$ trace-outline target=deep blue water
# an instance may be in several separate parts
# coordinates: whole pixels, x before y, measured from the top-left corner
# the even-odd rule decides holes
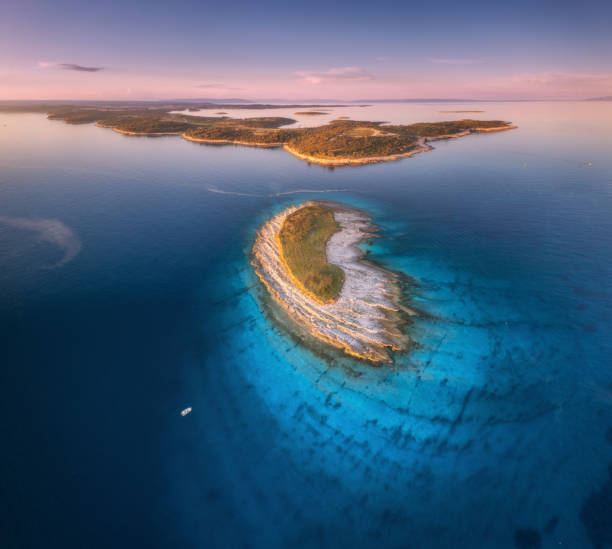
[[[483,547],[612,547],[612,222],[612,112],[607,105],[537,104],[491,105],[486,117],[511,119],[519,130],[434,144],[437,150],[404,161],[352,169],[331,170],[306,164],[278,150],[199,146],[176,138],[129,138],[90,125],[70,126],[35,115],[0,116],[0,276],[2,488],[1,503],[2,547],[220,547],[478,548]],[[286,205],[310,198],[328,198],[366,208],[381,229],[381,237],[366,246],[372,258],[409,276],[405,299],[423,313],[410,328],[416,349],[397,358],[393,366],[375,369],[332,353],[325,359],[299,346],[267,317],[248,256],[255,230],[266,218]],[[184,418],[178,412],[189,405],[194,411]]]

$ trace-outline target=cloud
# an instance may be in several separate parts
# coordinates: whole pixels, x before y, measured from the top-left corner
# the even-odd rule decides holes
[[[201,84],[194,86],[197,88],[211,89],[228,90],[242,90],[243,88],[236,87],[232,87],[217,83],[211,83],[209,84]]]
[[[10,217],[0,216],[0,223],[16,228],[33,232],[38,240],[52,244],[59,247],[63,252],[63,257],[56,263],[47,267],[58,267],[64,265],[76,256],[80,252],[82,245],[80,239],[70,228],[60,221],[55,219],[33,219],[17,217]]]
[[[545,99],[572,100],[609,95],[612,90],[612,72],[600,73],[548,71],[529,72],[510,74],[478,80],[472,80],[456,83],[454,94],[459,97],[506,99]]]
[[[68,70],[82,72],[97,72],[103,70],[103,67],[91,67],[83,66],[75,64],[63,63],[59,63],[58,67],[64,70]]]
[[[363,69],[356,67],[343,67],[341,68],[332,68],[324,72],[306,72],[302,71],[294,73],[298,76],[305,82],[312,84],[348,82],[355,82],[375,79],[372,75]]]
[[[485,62],[484,59],[457,58],[433,58],[429,61],[436,64],[457,65],[467,65],[480,64]]]
[[[38,68],[56,68],[66,70],[81,72],[97,72],[105,69],[102,67],[91,67],[70,63],[59,63],[42,61],[38,62]]]
[[[601,95],[608,95],[612,87],[612,73],[584,73],[552,72],[524,73],[500,78],[490,81],[489,85],[495,89],[508,91],[514,90],[516,95],[527,97],[548,97],[576,99]]]
[[[612,85],[612,74],[608,73],[578,73],[556,72],[545,72],[541,73],[526,73],[513,76],[508,79],[511,82],[517,84],[528,84],[542,87],[563,88],[577,88],[585,86],[597,85],[610,88]]]

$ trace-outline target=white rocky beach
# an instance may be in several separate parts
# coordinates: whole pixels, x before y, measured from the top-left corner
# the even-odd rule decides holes
[[[271,218],[258,232],[253,249],[255,271],[275,301],[285,309],[294,322],[322,341],[344,350],[347,354],[374,362],[391,362],[391,352],[406,348],[406,339],[399,329],[399,317],[400,307],[398,303],[399,288],[395,274],[362,260],[364,253],[358,246],[363,240],[371,237],[375,229],[364,212],[333,203],[306,202],[297,206],[292,206]],[[344,270],[344,282],[339,296],[334,302],[325,304],[319,303],[299,288],[284,262],[278,234],[286,217],[301,207],[323,204],[332,210],[335,220],[342,228],[330,237],[326,245],[327,261]]]

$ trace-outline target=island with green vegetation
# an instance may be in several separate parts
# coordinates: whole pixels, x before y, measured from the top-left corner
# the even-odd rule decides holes
[[[16,104],[0,105],[0,112],[43,112],[52,120],[61,120],[70,124],[96,123],[100,127],[112,128],[116,132],[131,136],[156,136],[179,135],[191,142],[213,145],[236,145],[262,147],[283,147],[285,151],[304,161],[325,166],[355,166],[406,158],[433,148],[429,143],[441,139],[457,138],[476,133],[504,131],[516,128],[511,123],[499,120],[479,120],[471,119],[402,125],[371,121],[355,121],[342,118],[320,126],[307,128],[293,127],[296,120],[284,117],[261,117],[231,118],[227,116],[204,116],[184,113],[185,109],[192,112],[195,107],[177,103],[163,105],[153,104],[127,103],[107,105],[81,105]],[[269,105],[205,105],[198,108],[269,108]],[[311,113],[324,114],[323,111],[300,111],[300,114]]]
[[[310,116],[314,116],[325,115],[329,114],[328,112],[320,111],[299,111],[294,113],[295,115]]]
[[[184,121],[152,117],[144,118],[127,116],[129,117],[108,118],[97,122],[97,126],[111,128],[116,132],[128,135],[154,136],[169,135],[180,135],[190,128],[191,124]]]
[[[347,166],[368,164],[406,158],[433,148],[427,143],[437,140],[462,137],[474,133],[509,130],[515,128],[510,123],[498,120],[488,121],[465,119],[464,120],[404,125],[390,125],[379,122],[336,120],[326,125],[313,128],[304,128],[284,145],[286,151],[308,162],[328,166]]]
[[[276,314],[277,319],[303,340],[310,338],[315,342],[341,350],[348,355],[362,359],[374,365],[393,361],[393,353],[407,349],[410,342],[403,329],[414,312],[402,305],[400,275],[367,262],[359,245],[363,241],[374,237],[376,229],[365,212],[338,203],[317,201],[310,201],[285,209],[268,220],[258,231],[254,242],[252,263],[256,273],[266,290],[265,294],[284,315]]]
[[[281,147],[294,135],[295,129],[286,129],[280,127],[296,123],[294,119],[279,117],[258,117],[242,119],[224,118],[215,118],[212,122],[204,122],[192,123],[191,127],[182,134],[183,138],[190,141],[206,144],[232,144],[248,146],[271,147]]]
[[[438,113],[482,113],[486,111],[480,110],[439,110]]]

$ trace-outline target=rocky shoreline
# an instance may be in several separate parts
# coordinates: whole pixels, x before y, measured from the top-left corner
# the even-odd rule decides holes
[[[125,135],[134,136],[158,137],[165,136],[177,136],[182,134],[182,131],[172,132],[139,132],[124,130],[115,127],[111,129],[117,133]],[[98,124],[95,124],[101,127],[105,127]]]
[[[181,137],[186,140],[197,143],[215,145],[234,145],[255,147],[264,148],[276,148],[284,146],[282,142],[273,142],[269,143],[261,142],[252,142],[227,139],[211,139],[191,137],[185,133],[181,133]]]
[[[400,290],[397,275],[363,260],[364,253],[358,246],[360,242],[372,237],[376,229],[364,212],[335,203],[323,202],[306,202],[297,206],[292,206],[275,215],[261,227],[257,234],[253,248],[253,264],[256,273],[275,302],[282,307],[296,325],[304,329],[317,339],[339,349],[352,356],[374,363],[392,362],[392,352],[405,350],[410,342],[401,329],[408,311],[399,304]],[[298,288],[283,259],[278,234],[285,218],[298,209],[309,205],[323,205],[331,209],[341,229],[329,238],[326,247],[327,261],[342,268],[345,274],[344,283],[339,296],[333,303],[321,304]]]
[[[283,142],[266,143],[262,142],[254,142],[226,139],[215,139],[195,138],[182,133],[181,135],[185,140],[203,144],[220,145],[233,145],[266,148],[277,148],[282,147],[285,151],[299,159],[309,163],[329,167],[339,167],[358,166],[398,160],[411,157],[434,149],[429,142],[463,137],[475,133],[490,133],[516,129],[516,126],[509,125],[490,128],[475,128],[471,130],[467,130],[454,134],[447,134],[430,138],[423,137],[419,138],[414,149],[403,153],[376,156],[360,157],[348,157],[326,158],[302,153]]]

